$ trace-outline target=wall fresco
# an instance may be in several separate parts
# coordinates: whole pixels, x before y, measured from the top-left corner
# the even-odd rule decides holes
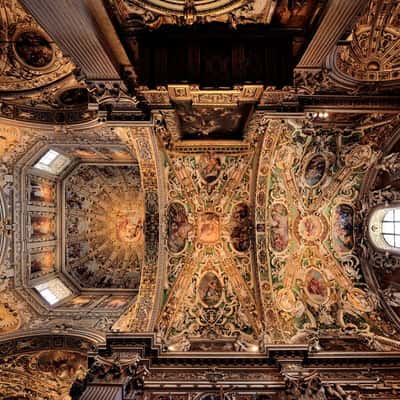
[[[56,247],[49,247],[47,248],[43,248],[35,249],[37,248],[31,250],[29,255],[30,267],[30,275],[32,279],[48,274],[55,271],[56,267]]]
[[[33,205],[52,206],[56,206],[56,183],[51,180],[36,176],[29,176],[29,204]]]
[[[43,212],[29,212],[29,237],[31,241],[48,241],[56,239],[56,218],[55,214],[51,214]]]
[[[249,250],[251,243],[252,224],[251,220],[250,209],[248,205],[243,203],[241,204],[237,204],[233,207],[231,217],[231,231],[230,236],[233,248],[237,251],[242,252]]]
[[[325,158],[321,155],[315,155],[307,163],[305,168],[304,177],[306,184],[310,186],[314,186],[318,184],[322,179],[324,175],[326,167],[326,163]]]

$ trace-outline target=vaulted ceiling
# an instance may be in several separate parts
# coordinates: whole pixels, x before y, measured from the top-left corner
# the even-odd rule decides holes
[[[358,339],[359,347],[373,351],[398,351],[400,279],[397,272],[398,254],[387,255],[372,245],[368,231],[370,209],[398,201],[399,106],[399,4],[389,1],[215,1],[150,1],[132,0],[59,2],[56,8],[49,0],[0,1],[2,49],[0,60],[0,263],[0,341],[19,340],[21,351],[7,350],[10,379],[13,383],[28,351],[34,351],[38,360],[19,384],[58,369],[63,378],[40,395],[55,400],[86,366],[76,351],[86,353],[92,344],[99,345],[110,332],[151,335],[160,353],[231,353],[262,354],[270,345],[322,343],[331,350],[335,341]],[[49,331],[81,338],[76,342],[64,342],[59,352],[43,345]],[[54,304],[43,298],[43,290],[56,291]],[[43,338],[31,343],[21,339],[32,332]],[[7,385],[7,395],[15,399],[21,394]],[[32,393],[41,393],[38,382],[31,386]]]

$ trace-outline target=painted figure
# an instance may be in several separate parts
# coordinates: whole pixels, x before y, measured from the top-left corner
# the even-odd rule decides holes
[[[353,218],[354,212],[352,206],[345,204],[343,204],[335,208],[333,215],[332,231],[333,241],[333,246],[337,252],[346,252],[351,251],[354,245],[353,230]]]
[[[242,252],[248,250],[250,246],[250,236],[251,226],[250,211],[249,207],[245,204],[239,204],[234,207],[232,211],[231,222],[232,227],[231,230],[231,239],[233,247],[238,251]]]
[[[280,252],[285,250],[287,246],[288,242],[288,212],[285,206],[282,204],[277,203],[272,205],[271,210],[271,245],[274,250]]]
[[[193,226],[188,222],[186,213],[183,205],[179,203],[174,203],[169,206],[168,212],[168,235],[167,244],[170,251],[174,253],[178,253],[184,249],[188,235],[192,231]]]
[[[309,161],[306,167],[305,172],[305,176],[304,176],[306,183],[310,186],[314,186],[318,184],[322,179],[325,172],[326,164],[324,157],[321,155],[316,155]]]
[[[210,184],[211,183],[215,182],[218,178],[220,174],[221,170],[221,160],[219,157],[212,154],[205,154],[200,157],[199,164],[199,168],[200,174],[204,181]]]
[[[199,294],[201,299],[206,305],[210,307],[216,305],[219,301],[221,297],[222,293],[222,287],[221,283],[218,278],[214,273],[208,272],[202,278],[199,284]]]

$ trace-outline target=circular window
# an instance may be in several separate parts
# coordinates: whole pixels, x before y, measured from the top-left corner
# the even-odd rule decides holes
[[[393,247],[400,248],[400,209],[395,208],[387,211],[384,215],[382,222],[382,234],[385,240],[389,245]]]

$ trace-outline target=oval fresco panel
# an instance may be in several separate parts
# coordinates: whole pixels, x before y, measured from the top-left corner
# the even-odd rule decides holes
[[[250,237],[251,227],[250,210],[248,205],[242,203],[234,206],[232,211],[231,218],[231,229],[230,236],[232,244],[235,250],[240,252],[247,251],[250,246]]]
[[[53,50],[50,43],[39,32],[33,31],[27,31],[20,34],[17,38],[15,42],[15,48],[16,52],[20,58],[28,65],[35,68],[42,68],[48,65],[52,61],[53,55]]]
[[[283,204],[277,203],[272,205],[271,210],[270,232],[271,234],[271,245],[274,250],[280,252],[285,250],[288,244],[288,212],[286,207]]]
[[[350,205],[346,204],[341,204],[335,208],[334,213],[333,211],[332,230],[333,248],[338,252],[342,253],[347,252],[352,250],[354,246],[354,242],[353,231],[354,227],[353,222],[354,210]]]
[[[201,279],[198,287],[198,291],[201,301],[209,307],[215,306],[220,301],[222,294],[222,285],[218,277],[212,272],[206,272]]]
[[[204,154],[200,156],[199,165],[199,169],[200,175],[204,181],[209,184],[215,182],[218,178],[220,174],[221,170],[221,159],[217,156],[213,154]]]
[[[313,303],[322,304],[327,300],[328,294],[328,288],[327,283],[324,277],[320,271],[315,269],[311,269],[307,274],[305,279],[306,291],[310,299]]]
[[[305,169],[304,178],[307,185],[311,186],[315,186],[320,182],[324,175],[326,167],[326,163],[325,158],[321,155],[316,155],[310,159]]]
[[[183,205],[179,203],[173,203],[168,207],[167,218],[167,245],[169,250],[174,253],[178,253],[182,251],[185,247],[187,239],[189,233],[192,229],[192,224],[188,223],[188,221],[185,209]]]

